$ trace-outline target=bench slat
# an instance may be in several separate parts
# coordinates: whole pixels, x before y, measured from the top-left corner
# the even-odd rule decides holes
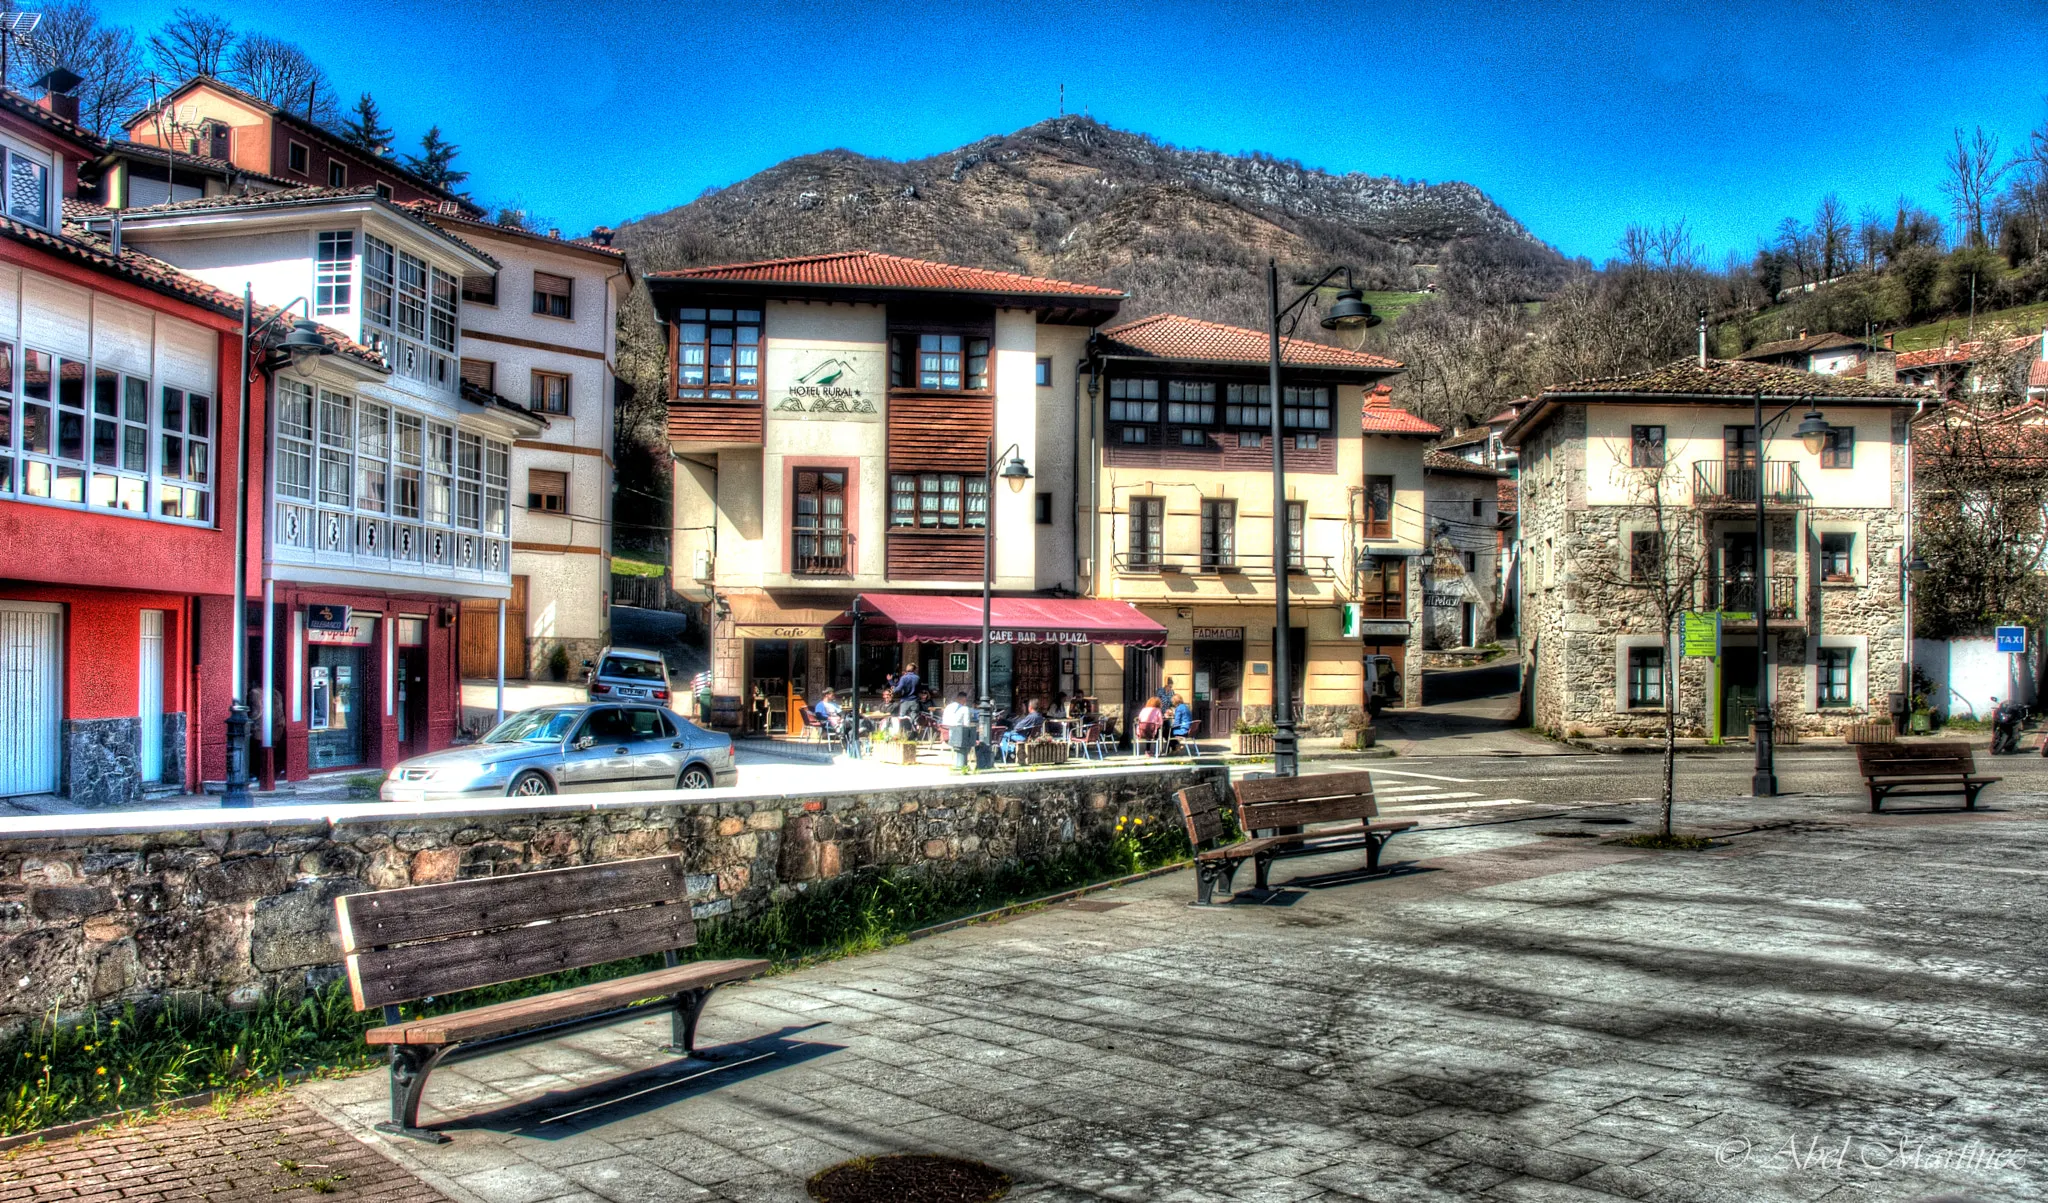
[[[605,981],[547,994],[367,1030],[364,1040],[371,1045],[407,1044],[440,1045],[475,1040],[591,1015],[640,1000],[742,980],[765,973],[770,964],[763,960],[725,960],[693,963]]]
[[[681,903],[594,915],[577,915],[554,922],[481,933],[473,936],[349,953],[344,960],[355,1004],[359,1010],[574,969],[634,956],[688,947],[695,942],[690,906]]]
[[[1204,783],[1178,792],[1176,796],[1193,846],[1197,848],[1222,837],[1221,808],[1214,786]]]
[[[346,896],[336,901],[344,952],[525,924],[598,910],[624,909],[680,900],[687,895],[682,858],[663,856],[552,870],[544,870]]]
[[[1378,813],[1375,801],[1370,793],[1341,797],[1259,803],[1243,803],[1240,808],[1241,822],[1248,831],[1279,827],[1376,818]]]
[[[1372,792],[1372,776],[1369,770],[1306,776],[1263,778],[1240,781],[1233,785],[1239,804],[1284,802],[1319,797],[1363,795],[1370,796]]]

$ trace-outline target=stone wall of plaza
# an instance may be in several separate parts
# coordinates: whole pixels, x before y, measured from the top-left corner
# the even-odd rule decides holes
[[[1522,447],[1521,508],[1523,548],[1522,625],[1534,727],[1566,736],[1662,734],[1663,708],[1629,709],[1622,694],[1626,649],[1660,642],[1653,596],[1620,580],[1628,531],[1655,527],[1655,513],[1647,507],[1584,504],[1584,476],[1583,409],[1567,407]],[[1904,532],[1903,505],[1891,509],[1815,507],[1767,517],[1768,575],[1797,577],[1797,614],[1771,622],[1774,717],[1803,736],[1839,736],[1849,723],[1886,716],[1887,693],[1898,687],[1903,663],[1903,614],[1897,583],[1897,559]],[[1708,735],[1713,686],[1709,659],[1680,657],[1676,676],[1680,735]],[[1822,647],[1853,647],[1853,705],[1824,707],[1817,705],[1815,660]],[[1823,582],[1816,567],[1819,532],[1832,529],[1858,532],[1855,580]],[[1666,517],[1692,523],[1712,547],[1724,529],[1752,530],[1748,516],[1715,514],[1703,522],[1690,508],[1670,507]],[[1722,662],[1755,654],[1755,625],[1730,623],[1724,629]]]
[[[1175,790],[1228,776],[1223,768],[1186,766],[1018,774],[906,789],[707,799],[673,792],[609,795],[594,803],[557,797],[524,806],[497,799],[394,814],[387,805],[267,808],[228,819],[219,810],[143,812],[114,817],[61,816],[0,821],[0,1027],[91,1007],[183,995],[249,1003],[266,991],[324,984],[340,976],[333,901],[341,895],[484,876],[667,854],[686,858],[690,901],[698,917],[755,914],[781,897],[867,866],[906,866],[933,872],[972,872],[1108,841],[1119,815],[1170,820]]]

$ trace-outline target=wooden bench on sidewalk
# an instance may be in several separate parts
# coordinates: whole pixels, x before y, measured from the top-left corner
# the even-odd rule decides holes
[[[448,1138],[417,1126],[418,1109],[428,1075],[438,1066],[663,1010],[672,1016],[672,1053],[693,1054],[697,1020],[716,987],[760,975],[770,966],[765,960],[728,960],[678,964],[678,951],[695,944],[695,932],[681,858],[670,856],[524,873],[345,896],[335,900],[347,974],[357,1010],[382,1006],[386,1023],[364,1033],[369,1045],[389,1045],[392,1118],[378,1130],[438,1143]],[[410,1021],[402,1019],[398,1004],[655,953],[664,953],[666,968]]]
[[[1867,787],[1872,813],[1878,813],[1887,797],[1962,796],[1965,809],[1974,809],[1978,793],[2002,778],[1976,775],[1971,745],[1962,741],[1857,745],[1858,767]]]
[[[1204,785],[1180,792],[1178,796],[1190,837],[1197,851],[1198,903],[1208,904],[1219,881],[1227,892],[1235,872],[1247,858],[1254,863],[1256,888],[1266,890],[1273,860],[1361,849],[1367,851],[1366,873],[1377,871],[1383,846],[1394,835],[1418,825],[1412,820],[1379,822],[1370,771],[1240,781],[1233,787],[1240,830],[1252,836],[1237,843],[1203,849],[1221,836],[1222,827],[1213,787]]]

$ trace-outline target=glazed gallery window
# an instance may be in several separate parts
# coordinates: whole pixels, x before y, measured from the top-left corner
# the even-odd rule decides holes
[[[904,528],[981,530],[986,527],[988,511],[987,479],[983,476],[946,473],[898,474],[891,475],[890,523],[892,527]]]
[[[0,160],[4,160],[6,213],[10,217],[44,229],[51,228],[50,160],[13,143],[0,141]]]
[[[1283,426],[1294,429],[1319,431],[1331,429],[1332,416],[1331,391],[1328,387],[1308,387],[1286,386],[1283,391]]]
[[[1664,653],[1662,647],[1642,647],[1628,649],[1627,705],[1631,708],[1661,707],[1664,703]]]
[[[1269,426],[1271,418],[1270,393],[1266,385],[1229,384],[1226,389],[1225,424],[1232,427],[1263,429]]]
[[[890,339],[891,381],[893,386],[930,391],[985,391],[988,386],[987,374],[990,343],[989,337],[971,334],[923,331],[919,332],[892,332]]]
[[[760,398],[761,310],[752,309],[708,308],[679,309],[676,327],[677,398],[757,402]]]
[[[281,377],[276,384],[276,443],[274,489],[279,498],[336,509],[500,534],[507,530],[509,444],[467,433],[396,408]]]
[[[1152,442],[1151,430],[1160,422],[1159,380],[1113,379],[1108,383],[1107,422],[1114,431],[1113,440],[1125,444],[1139,445]]]
[[[1133,569],[1155,569],[1160,565],[1163,542],[1164,499],[1156,497],[1135,497],[1130,500],[1129,521],[1129,551],[1126,564]]]
[[[355,252],[355,235],[353,231],[321,232],[317,237],[314,307],[316,316],[344,315],[352,311]]]
[[[156,384],[144,378],[0,341],[0,494],[202,524],[211,520],[212,465],[214,461],[214,410],[210,395]]]
[[[363,236],[363,319],[366,343],[383,352],[397,375],[442,389],[455,389],[459,365],[455,356],[459,289],[458,278],[372,236]]]

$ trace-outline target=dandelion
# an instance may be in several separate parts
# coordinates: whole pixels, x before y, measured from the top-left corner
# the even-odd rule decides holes
[[[107,1074],[107,1069],[103,1066],[96,1068],[96,1075],[103,1076]]]

